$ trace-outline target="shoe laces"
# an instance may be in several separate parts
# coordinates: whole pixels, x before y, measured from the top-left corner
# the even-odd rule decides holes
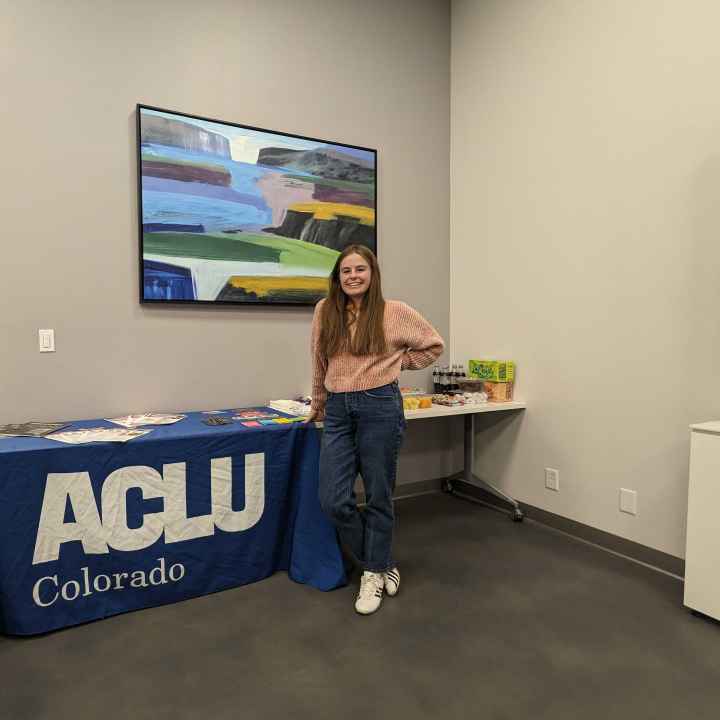
[[[384,584],[384,579],[382,574],[365,571],[361,578],[360,595],[374,595],[377,590],[383,588]]]

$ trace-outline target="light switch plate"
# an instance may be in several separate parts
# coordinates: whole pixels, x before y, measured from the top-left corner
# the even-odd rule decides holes
[[[39,348],[40,352],[55,352],[54,329],[39,329]]]

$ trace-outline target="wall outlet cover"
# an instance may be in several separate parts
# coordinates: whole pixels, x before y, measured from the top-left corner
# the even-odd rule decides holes
[[[620,511],[637,516],[637,492],[629,489],[621,488],[620,491]]]
[[[545,468],[545,488],[555,491],[559,491],[559,470],[552,468]]]

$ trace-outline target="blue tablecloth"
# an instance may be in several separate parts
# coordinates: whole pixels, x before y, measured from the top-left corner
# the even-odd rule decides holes
[[[248,428],[237,422],[224,426],[208,426],[201,421],[206,415],[191,413],[175,425],[155,427],[149,435],[123,443],[65,444],[45,438],[0,438],[0,631],[9,634],[35,634],[136,609],[165,604],[257,581],[285,569],[293,580],[327,591],[346,582],[334,529],[322,513],[317,497],[318,430],[299,423]],[[73,423],[71,429],[115,425],[98,420]]]

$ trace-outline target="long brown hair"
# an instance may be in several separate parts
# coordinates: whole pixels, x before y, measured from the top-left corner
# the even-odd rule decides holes
[[[322,309],[321,328],[319,343],[320,349],[327,358],[340,352],[347,351],[354,355],[381,354],[388,352],[384,328],[385,301],[382,294],[380,270],[376,257],[370,249],[361,245],[354,244],[348,246],[341,252],[329,277],[329,292]],[[351,332],[347,309],[348,297],[341,287],[340,270],[342,262],[350,254],[358,254],[366,261],[371,271],[371,277],[368,289],[363,297],[354,336]]]

